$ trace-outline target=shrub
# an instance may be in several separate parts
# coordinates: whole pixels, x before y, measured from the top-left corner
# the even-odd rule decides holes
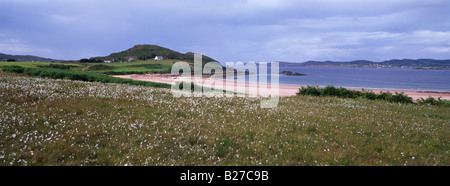
[[[404,94],[404,92],[399,93],[395,92],[395,95],[392,96],[392,102],[401,103],[413,103],[412,98],[407,96],[407,95]]]
[[[371,91],[364,91],[351,90],[341,87],[337,88],[333,86],[326,86],[325,88],[321,88],[313,86],[309,86],[305,87],[301,87],[297,93],[297,95],[301,95],[324,96],[334,96],[342,98],[360,98],[374,100],[384,100],[389,102],[404,103],[413,103],[412,98],[407,96],[403,92],[399,93],[396,92],[394,96],[391,92],[380,92],[380,94],[377,94]]]
[[[390,91],[386,92],[381,91],[376,97],[377,100],[382,100],[391,101],[392,99],[392,95],[393,97],[392,93],[388,92]]]
[[[337,97],[346,98],[358,98],[363,96],[363,93],[359,91],[352,90],[346,89],[342,87],[341,87],[336,90],[338,90],[338,94],[336,95]]]
[[[340,92],[333,86],[326,86],[325,88],[321,89],[319,89],[320,94],[324,96],[339,96]]]
[[[19,73],[23,73],[25,69],[25,68],[20,66],[14,65],[10,66],[4,66],[2,67],[2,71],[7,72]]]
[[[364,92],[364,98],[366,99],[375,100],[377,98],[377,94],[371,91],[367,91],[369,92]]]
[[[420,100],[418,101],[420,104],[429,105],[434,105],[446,107],[450,107],[450,100],[442,100],[441,97],[438,97],[437,101],[436,99],[432,97],[428,97],[427,99],[420,98]]]
[[[110,70],[115,68],[116,67],[100,64],[96,65],[90,66],[88,70],[95,70],[93,71],[98,70]]]
[[[306,87],[302,87],[300,88],[298,93],[296,94],[299,95],[306,95],[319,96],[322,94],[319,92],[319,88],[314,86],[309,86],[309,85]]]

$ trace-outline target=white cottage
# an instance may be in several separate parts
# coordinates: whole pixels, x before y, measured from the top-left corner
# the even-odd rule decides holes
[[[163,57],[161,56],[157,56],[153,59],[156,60],[163,60]]]
[[[114,59],[106,59],[105,58],[104,63],[109,63],[114,62]]]

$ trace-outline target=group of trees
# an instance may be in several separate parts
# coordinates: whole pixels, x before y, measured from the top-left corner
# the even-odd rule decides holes
[[[79,62],[84,63],[100,63],[104,61],[101,59],[92,58],[86,59],[88,58],[84,58],[79,60],[81,61]]]
[[[12,59],[7,59],[6,62],[16,62],[18,60]],[[4,61],[4,59],[0,60],[0,61]]]
[[[142,60],[153,59],[157,56],[154,54],[150,54],[152,55],[143,55],[138,57],[138,60]]]

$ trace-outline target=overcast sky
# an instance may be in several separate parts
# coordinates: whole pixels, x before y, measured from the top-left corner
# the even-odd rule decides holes
[[[280,0],[165,0],[158,1],[142,0],[30,0],[0,0],[0,53],[15,54],[27,54],[60,59],[77,59],[98,56],[106,56],[113,52],[123,51],[137,44],[155,44],[184,53],[190,51],[207,55],[221,62],[252,61],[284,61],[301,62],[309,60],[335,60],[342,61],[363,59],[377,61],[408,58],[414,59],[421,58],[450,59],[450,1],[446,0],[301,0],[292,1]]]

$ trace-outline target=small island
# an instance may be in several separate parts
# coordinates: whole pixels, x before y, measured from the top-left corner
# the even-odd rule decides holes
[[[282,74],[292,76],[305,76],[306,74],[299,73],[290,71],[283,71],[279,74]]]

